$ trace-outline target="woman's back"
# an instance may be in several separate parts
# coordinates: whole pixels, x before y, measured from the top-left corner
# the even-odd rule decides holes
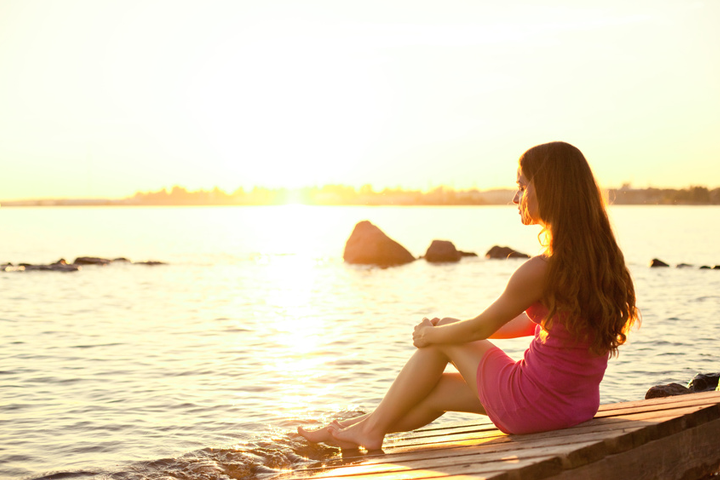
[[[566,428],[591,419],[599,409],[599,386],[607,366],[608,355],[597,355],[591,352],[588,342],[579,341],[564,327],[562,315],[556,319],[550,332],[545,332],[540,325],[547,314],[547,308],[537,301],[526,312],[529,318],[537,324],[535,335],[522,360],[515,362],[498,348],[486,354],[480,365],[477,378],[480,399],[494,423],[506,433],[520,434]]]

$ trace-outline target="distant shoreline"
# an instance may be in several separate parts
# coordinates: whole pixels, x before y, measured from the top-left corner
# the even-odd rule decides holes
[[[121,199],[52,199],[0,201],[0,207],[62,207],[85,206],[264,206],[294,204],[325,206],[465,206],[510,205],[515,191],[511,189],[498,189],[482,191],[475,189],[458,191],[442,187],[426,192],[397,189],[387,189],[376,192],[367,186],[355,191],[354,187],[340,186],[313,187],[297,189],[275,189],[255,188],[247,192],[240,188],[229,195],[220,189],[189,191],[182,187],[175,186],[169,192],[166,188],[155,192],[138,192],[134,196]],[[625,185],[621,188],[605,190],[606,199],[610,205],[720,205],[720,187],[712,190],[705,187],[695,186],[684,189],[660,189],[656,188],[634,189]]]

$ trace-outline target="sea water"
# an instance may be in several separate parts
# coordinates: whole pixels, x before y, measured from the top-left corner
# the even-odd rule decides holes
[[[321,461],[340,453],[332,447],[308,445],[293,433],[298,425],[311,426],[372,410],[412,351],[411,329],[424,316],[474,317],[497,296],[522,260],[486,260],[483,254],[493,245],[506,245],[530,254],[540,252],[537,227],[523,227],[514,207],[317,207],[292,205],[267,207],[87,208],[0,208],[2,243],[0,262],[46,263],[83,256],[164,261],[167,265],[151,266],[117,262],[104,267],[88,266],[77,272],[0,272],[0,478],[178,478],[187,479],[270,478],[284,470]],[[635,282],[644,323],[610,364],[601,388],[602,403],[641,399],[652,384],[689,381],[696,372],[720,372],[720,270],[700,270],[699,266],[720,264],[720,207],[616,206],[609,211]],[[422,260],[388,269],[349,265],[341,261],[344,244],[357,221],[368,219],[419,257],[434,239],[452,240],[459,249],[481,254],[454,264],[431,265]],[[513,358],[521,358],[528,339],[497,341]],[[480,420],[473,415],[447,414],[437,424]],[[672,268],[648,268],[653,257],[665,260]],[[686,268],[673,268],[678,263],[694,264]]]

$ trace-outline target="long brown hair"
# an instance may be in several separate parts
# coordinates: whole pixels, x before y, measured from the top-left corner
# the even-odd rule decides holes
[[[633,282],[615,238],[607,215],[604,199],[585,157],[576,147],[564,142],[553,142],[532,147],[521,156],[519,162],[522,173],[534,184],[538,203],[539,215],[543,222],[549,265],[543,299],[549,311],[542,327],[550,331],[553,319],[558,313],[567,313],[564,323],[569,332],[578,338],[589,342],[594,353],[616,355],[618,346],[626,342],[628,331],[639,318]]]

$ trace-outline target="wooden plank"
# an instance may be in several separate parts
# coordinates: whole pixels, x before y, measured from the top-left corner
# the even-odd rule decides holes
[[[720,403],[720,392],[709,392],[705,393],[693,394],[672,399],[666,398],[649,400],[641,402],[628,402],[624,404],[617,404],[617,406],[611,409],[606,408],[599,411],[595,418],[617,417],[621,415],[627,415],[637,413],[642,413],[677,409],[690,406],[709,405]],[[416,438],[431,437],[432,435],[464,431],[470,431],[475,432],[496,430],[492,424],[482,423],[476,424],[457,425],[449,428],[440,427],[429,429],[423,429],[417,430],[410,435],[407,434],[399,438]],[[387,437],[392,440],[394,436]]]
[[[679,436],[702,444],[708,431],[720,439],[720,392],[686,395],[681,398],[627,403],[604,408],[601,416],[583,424],[569,429],[530,435],[514,436],[505,435],[485,424],[428,429],[396,437],[386,449],[390,453],[372,453],[347,457],[341,462],[332,462],[323,469],[307,469],[290,475],[282,479],[318,477],[351,480],[369,478],[399,479],[451,477],[447,478],[537,479],[555,475],[564,475],[563,470],[574,473],[574,477],[566,476],[562,480],[573,478],[586,478],[586,470],[611,458],[631,462],[636,454],[651,455],[646,446],[652,444],[664,449],[671,449],[676,442],[664,442]],[[704,454],[692,456],[677,466],[677,471],[692,472],[715,468],[720,459],[701,448]],[[608,463],[608,472],[596,478],[604,478],[617,473],[618,464]],[[649,460],[635,459],[638,465]],[[716,441],[712,441],[713,449],[718,450]],[[688,436],[691,431],[701,432]]]
[[[691,394],[680,396],[647,400],[639,402],[630,402],[623,404],[617,404],[612,407],[601,408],[594,418],[600,418],[608,416],[616,416],[631,412],[668,410],[685,406],[698,405],[711,405],[720,403],[720,392],[703,392],[705,393]]]
[[[384,448],[385,453],[391,453],[397,450],[401,450],[423,446],[448,446],[452,444],[466,444],[466,442],[480,442],[485,443],[492,441],[498,443],[520,439],[550,437],[554,438],[576,434],[585,431],[601,431],[613,429],[613,424],[619,424],[618,428],[625,424],[635,424],[640,421],[649,424],[663,422],[676,417],[692,413],[707,407],[699,406],[690,406],[668,410],[633,413],[618,417],[601,418],[592,420],[571,428],[535,434],[518,436],[506,435],[496,430],[479,432],[471,430],[442,436],[422,437],[407,437],[390,444]]]
[[[552,443],[545,445],[526,445],[520,447],[516,444],[510,443],[498,446],[477,445],[468,447],[459,447],[443,449],[413,451],[402,454],[392,454],[376,457],[350,467],[339,465],[332,473],[337,476],[345,475],[357,468],[375,472],[388,468],[387,465],[400,465],[411,468],[427,468],[440,466],[449,462],[454,464],[472,462],[483,463],[500,461],[505,458],[529,459],[547,455],[563,455],[568,451],[595,444],[599,441],[592,434],[569,438],[564,443]],[[308,469],[302,472],[302,476],[308,476],[328,469],[327,468]],[[389,470],[395,470],[391,466]],[[299,472],[295,472],[296,477]]]
[[[343,480],[378,479],[399,480],[422,479],[452,476],[466,476],[471,475],[475,478],[493,478],[508,471],[526,468],[538,469],[543,467],[546,471],[549,465],[553,465],[552,471],[559,471],[563,468],[560,461],[554,454],[541,457],[535,457],[527,459],[520,459],[509,457],[503,461],[487,462],[479,462],[461,461],[434,466],[430,465],[417,468],[406,467],[402,465],[385,464],[383,469],[369,471],[362,467],[348,467],[340,471],[334,470],[324,472],[312,478]]]
[[[559,431],[520,436],[507,436],[502,434],[491,438],[488,443],[487,438],[476,438],[460,443],[436,443],[422,449],[412,446],[394,449],[388,453],[374,453],[345,456],[345,459],[330,463],[324,469],[335,466],[340,467],[344,464],[361,462],[365,465],[376,463],[399,462],[467,455],[480,451],[487,452],[531,451],[537,448],[544,448],[558,446],[565,449],[577,450],[576,458],[598,457],[608,453],[604,450],[599,454],[588,455],[588,451],[581,449],[577,443],[584,442],[598,443],[605,442],[605,450],[612,448],[614,452],[630,447],[638,441],[627,435],[652,424],[647,421],[627,420],[617,423],[612,423],[605,419],[605,424],[587,425]],[[658,418],[656,413],[652,425],[677,418],[679,414],[695,413],[700,407],[683,409],[679,412]],[[634,416],[642,418],[642,413]],[[564,435],[557,435],[562,431]]]
[[[709,405],[720,403],[720,392],[716,391],[710,391],[684,395],[643,400],[600,405],[596,418],[600,418],[610,416],[614,416],[628,410],[643,411],[669,409],[676,408],[681,406],[702,405]],[[422,427],[412,433],[420,433],[446,431],[471,428],[488,429],[495,429],[494,425],[484,416],[482,421],[474,422],[464,422],[451,425]]]
[[[447,450],[439,451],[422,451],[404,455],[387,455],[383,457],[373,459],[351,467],[338,468],[333,471],[333,476],[341,476],[354,475],[357,469],[374,474],[387,471],[397,471],[403,469],[428,469],[444,471],[448,465],[462,465],[470,463],[478,465],[487,464],[494,465],[498,462],[508,458],[516,460],[532,460],[537,461],[538,457],[555,456],[562,458],[572,451],[598,444],[598,439],[591,434],[569,438],[565,443],[536,444],[520,445],[510,443],[498,448],[486,448],[478,447],[452,451]],[[305,477],[319,472],[321,470],[303,472],[301,476]]]
[[[513,455],[506,452],[485,452],[432,459],[425,459],[419,458],[413,461],[406,461],[399,463],[381,463],[370,465],[362,465],[332,470],[332,476],[338,478],[356,478],[358,474],[367,475],[376,475],[415,471],[427,470],[446,474],[456,467],[466,465],[473,465],[476,473],[483,472],[495,472],[513,468],[521,462],[533,463],[545,459],[555,458],[563,450],[556,448],[540,448],[532,452],[527,452],[523,455]]]
[[[626,421],[627,425],[620,429],[597,432],[593,431],[560,437],[554,437],[548,433],[515,437],[515,439],[502,444],[483,444],[461,447],[429,450],[425,449],[412,451],[404,454],[388,454],[365,460],[361,464],[350,467],[339,467],[332,472],[334,476],[352,475],[359,468],[369,472],[395,471],[406,468],[414,468],[435,469],[449,464],[482,463],[501,461],[509,456],[516,459],[529,459],[551,455],[567,458],[575,451],[572,462],[574,467],[590,459],[601,458],[607,454],[608,448],[618,449],[617,441],[613,442],[613,437],[624,436],[648,426]],[[606,443],[599,447],[602,442]]]
[[[667,480],[694,479],[716,472],[720,465],[720,450],[717,445],[720,437],[720,419],[718,419],[668,437],[647,443],[632,450],[609,456],[575,469],[566,469],[558,473],[543,476],[527,475],[531,472],[513,471],[501,472],[494,476],[492,480],[539,480],[543,479],[562,480],[606,480],[610,478],[630,478],[638,480],[660,479]],[[449,480],[457,480],[458,477],[451,475],[443,478]]]
[[[683,402],[691,399],[696,402],[703,401],[707,399],[720,399],[720,392],[716,391],[710,391],[708,392],[703,392],[681,395],[640,400],[634,401],[613,403],[600,405],[599,411],[611,410],[639,406]]]
[[[713,391],[709,392],[705,392],[644,400],[624,402],[600,405],[596,418],[619,415],[623,411],[634,409],[640,411],[671,409],[682,406],[703,405],[712,405],[720,402],[720,391]],[[430,426],[415,430],[413,433],[437,432],[471,428],[488,429],[496,429],[491,421],[485,417],[480,417],[484,419],[476,422],[462,422],[451,425],[435,426]]]
[[[417,457],[413,459],[404,459],[400,461],[393,459],[391,463],[383,463],[363,464],[351,467],[340,468],[332,470],[332,476],[338,478],[356,478],[358,473],[365,475],[374,475],[421,470],[430,470],[448,475],[455,466],[472,465],[474,474],[484,473],[484,474],[501,471],[498,466],[503,465],[503,470],[516,468],[519,464],[530,465],[551,458],[561,458],[568,452],[568,444],[517,450],[509,449],[485,452],[469,451],[459,455],[430,458]],[[573,446],[578,448],[595,444],[595,440],[584,442],[577,442]]]
[[[693,479],[714,473],[720,466],[720,418],[667,437],[646,443],[633,450],[611,455],[593,463],[574,469],[567,470],[552,478],[556,480],[604,480],[618,476],[618,472],[622,470],[622,477],[640,480],[661,478],[667,480],[688,478]]]

